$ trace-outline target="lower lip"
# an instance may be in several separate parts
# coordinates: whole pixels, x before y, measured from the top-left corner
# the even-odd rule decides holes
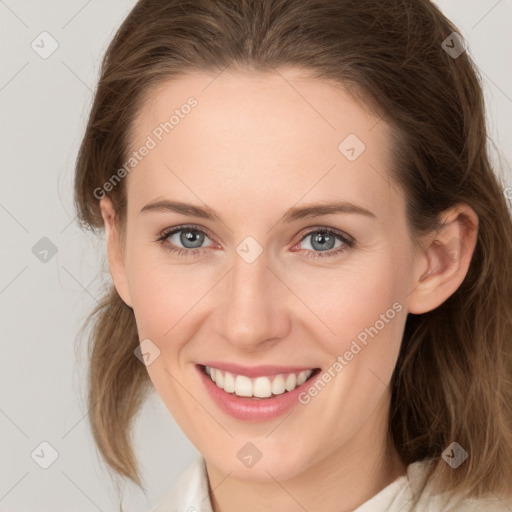
[[[218,387],[204,371],[200,365],[195,366],[207,390],[216,404],[223,411],[234,418],[240,420],[258,422],[271,420],[281,416],[298,404],[298,397],[301,392],[310,387],[312,383],[320,373],[319,372],[292,391],[285,392],[272,398],[267,398],[258,400],[249,398],[240,397],[234,394],[228,393]]]

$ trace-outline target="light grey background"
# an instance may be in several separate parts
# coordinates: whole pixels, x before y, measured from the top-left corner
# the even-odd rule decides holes
[[[1,151],[0,226],[2,238],[0,272],[1,355],[0,388],[0,511],[107,511],[120,509],[116,490],[99,458],[89,430],[85,397],[86,358],[85,339],[76,341],[80,325],[100,297],[102,288],[110,279],[103,242],[80,230],[74,220],[72,189],[75,159],[99,74],[99,63],[109,41],[135,2],[131,0],[60,0],[35,1],[0,0],[0,46],[1,56],[0,91],[1,113],[0,131]],[[492,155],[499,175],[511,186],[512,76],[509,54],[512,48],[512,0],[437,0],[437,4],[459,28],[483,77]],[[155,393],[141,411],[134,428],[134,444],[148,490],[147,497],[129,483],[124,489],[123,509],[127,511],[149,511],[167,494],[176,478],[198,453],[174,422],[159,397]],[[47,59],[41,58],[30,45],[45,30],[58,42],[58,49]],[[44,236],[51,240],[58,252],[46,262],[40,261],[31,250]],[[47,441],[59,455],[47,470],[35,463],[49,456],[51,450],[39,444]]]

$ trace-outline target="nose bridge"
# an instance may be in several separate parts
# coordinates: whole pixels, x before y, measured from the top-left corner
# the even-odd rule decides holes
[[[275,339],[283,336],[286,328],[286,313],[283,301],[278,301],[283,292],[281,283],[267,267],[269,263],[266,252],[255,240],[248,237],[236,248],[231,271],[226,278],[225,287],[222,292],[224,296],[218,312],[220,316],[219,332],[233,344],[246,347],[256,346],[270,339]]]

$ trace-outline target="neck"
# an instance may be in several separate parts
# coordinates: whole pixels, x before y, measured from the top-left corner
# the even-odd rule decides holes
[[[381,403],[355,435],[344,444],[291,478],[279,481],[275,480],[266,482],[236,479],[224,474],[216,467],[206,462],[209,479],[212,507],[214,512],[236,512],[247,509],[249,503],[251,512],[295,512],[301,508],[305,510],[321,510],[325,512],[351,512],[364,503],[400,476],[406,475],[406,468],[387,435],[388,425],[389,396],[385,396]]]

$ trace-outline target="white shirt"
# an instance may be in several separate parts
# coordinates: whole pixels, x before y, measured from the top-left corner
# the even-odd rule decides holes
[[[442,502],[442,497],[423,494],[415,506],[412,504],[415,491],[423,482],[428,461],[422,461],[411,464],[407,467],[407,474],[398,478],[359,507],[353,512],[512,512],[512,496],[507,501],[494,497],[466,500],[462,501],[455,499]],[[209,496],[208,479],[204,457],[199,457],[184,471],[170,492],[152,512],[213,512]]]

